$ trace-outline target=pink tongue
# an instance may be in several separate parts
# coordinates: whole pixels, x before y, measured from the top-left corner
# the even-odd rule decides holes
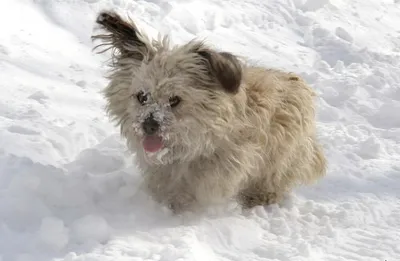
[[[161,137],[157,136],[146,136],[144,140],[143,141],[143,146],[145,151],[150,152],[155,152],[161,149],[163,145],[163,141]]]

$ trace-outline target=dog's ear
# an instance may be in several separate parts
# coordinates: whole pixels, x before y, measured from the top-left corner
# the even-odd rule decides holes
[[[97,15],[96,23],[108,33],[102,34],[92,36],[92,39],[98,39],[102,41],[102,44],[97,45],[95,48],[102,46],[106,46],[109,47],[99,53],[101,53],[111,49],[113,50],[114,58],[131,58],[139,62],[151,60],[154,55],[154,51],[150,42],[145,35],[141,34],[133,21],[128,22],[124,20],[116,13],[112,11],[102,11]],[[118,50],[118,54],[114,52]]]
[[[221,85],[223,89],[229,93],[237,93],[241,84],[242,78],[242,67],[240,62],[233,54],[226,52],[217,52],[212,50],[206,49],[200,49],[196,52],[206,61],[206,65],[208,70],[212,77],[216,79]]]

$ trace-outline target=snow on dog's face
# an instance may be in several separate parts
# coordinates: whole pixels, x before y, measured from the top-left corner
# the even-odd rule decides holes
[[[158,164],[167,164],[177,160],[183,161],[212,153],[226,134],[232,128],[231,123],[235,116],[235,104],[232,98],[239,90],[242,76],[241,65],[237,59],[232,54],[215,51],[207,47],[201,42],[192,41],[184,45],[169,49],[167,38],[151,41],[142,33],[138,29],[132,21],[126,22],[114,12],[101,12],[97,19],[97,23],[108,32],[92,37],[104,41],[100,46],[109,46],[113,50],[112,57],[110,82],[105,91],[108,112],[121,128],[121,133],[127,140],[129,148],[145,159],[147,163]]]

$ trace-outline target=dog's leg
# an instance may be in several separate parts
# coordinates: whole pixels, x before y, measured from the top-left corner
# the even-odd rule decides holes
[[[180,191],[180,193],[177,193],[172,196],[167,200],[167,204],[169,208],[174,214],[178,214],[183,212],[192,210],[196,201],[194,195],[191,194],[185,191]]]
[[[197,202],[199,206],[206,206],[223,203],[235,197],[239,191],[243,180],[243,176],[241,173],[229,172],[229,170],[221,169],[221,165],[212,166],[205,163],[204,169],[196,173],[196,177],[195,182],[192,183],[192,188],[195,193]]]
[[[267,206],[267,205],[279,203],[282,199],[283,197],[283,193],[277,192],[272,192],[266,188],[265,187],[257,186],[253,185],[255,186],[251,186],[240,192],[238,196],[238,200],[240,204],[244,209],[248,209],[252,208],[256,206]]]
[[[271,173],[266,169],[264,169],[260,172],[264,174],[257,176],[249,182],[244,189],[239,192],[237,199],[239,203],[244,209],[248,209],[252,208],[256,206],[265,206],[280,203],[286,193],[290,187],[290,180],[287,180],[288,175],[278,172]]]
[[[293,156],[291,165],[273,174],[263,175],[253,181],[243,190],[239,193],[238,198],[239,203],[245,208],[251,208],[258,205],[267,205],[280,203],[283,199],[286,193],[290,192],[293,187],[302,184],[311,184],[326,173],[326,161],[321,146],[311,137],[305,145],[299,147],[297,151]],[[263,173],[268,173],[266,169]]]
[[[182,179],[177,179],[171,175],[170,176],[171,169],[166,168],[159,171],[152,171],[148,170],[147,175],[145,175],[145,180],[147,191],[151,194],[153,199],[158,203],[163,205],[169,208],[175,214],[183,212],[192,209],[196,201],[196,199],[194,195],[186,181]],[[178,176],[180,174],[174,173]]]

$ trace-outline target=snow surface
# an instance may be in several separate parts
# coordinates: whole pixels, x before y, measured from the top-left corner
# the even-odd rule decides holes
[[[290,260],[338,260],[398,261],[400,257],[400,3],[394,0],[223,0],[147,0],[1,0],[0,9],[0,261],[109,261],[137,261]],[[217,47],[250,57],[254,62],[300,73],[318,91],[318,132],[329,159],[329,169],[327,177],[314,186],[300,188],[280,206],[259,207],[244,213],[234,205],[217,207],[200,216],[176,216],[152,202],[141,189],[141,181],[117,130],[109,121],[104,112],[104,101],[100,93],[106,82],[104,78],[104,57],[93,54],[91,36],[97,11],[111,7],[128,14],[147,30],[170,34],[176,44],[198,37],[205,38]]]

